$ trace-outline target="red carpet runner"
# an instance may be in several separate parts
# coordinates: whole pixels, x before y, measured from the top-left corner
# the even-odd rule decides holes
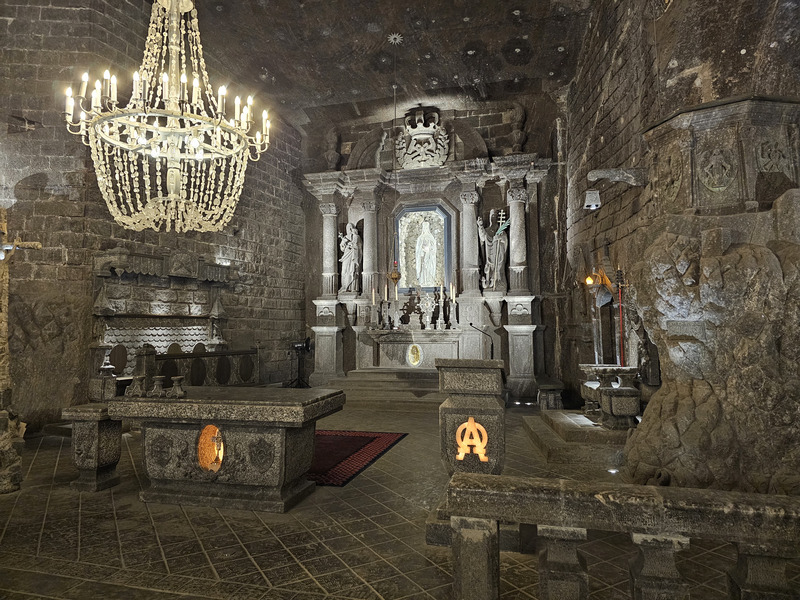
[[[401,433],[317,430],[315,440],[315,453],[313,462],[307,477],[319,485],[343,487],[408,434]]]

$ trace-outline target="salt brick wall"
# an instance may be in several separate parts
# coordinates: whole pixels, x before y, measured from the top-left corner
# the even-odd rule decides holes
[[[279,120],[273,120],[272,145],[258,163],[251,163],[240,204],[233,219],[223,232],[207,234],[174,234],[126,231],[113,222],[97,187],[87,149],[65,130],[62,118],[64,88],[77,83],[84,69],[96,76],[109,67],[120,76],[120,94],[130,89],[129,75],[140,63],[151,5],[143,0],[98,0],[87,5],[83,0],[5,0],[0,7],[0,110],[41,123],[43,127],[25,133],[0,133],[0,202],[8,206],[9,236],[43,243],[42,251],[21,251],[12,260],[9,314],[13,403],[33,428],[59,418],[61,408],[86,401],[87,381],[90,374],[88,346],[92,341],[92,260],[96,252],[119,246],[134,252],[157,255],[163,248],[187,251],[213,259],[227,259],[240,274],[239,281],[222,288],[221,299],[229,318],[224,335],[232,348],[247,348],[259,340],[264,347],[270,381],[290,379],[289,342],[304,337],[304,218],[300,207],[301,193],[291,179],[300,162],[300,134]]]

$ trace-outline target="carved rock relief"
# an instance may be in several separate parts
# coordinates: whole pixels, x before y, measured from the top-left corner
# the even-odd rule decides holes
[[[800,379],[796,367],[800,358],[800,245],[784,242],[772,248],[750,244],[732,245],[722,252],[704,252],[697,237],[665,232],[648,247],[643,259],[630,273],[636,285],[640,315],[661,356],[663,385],[651,398],[641,423],[629,439],[625,449],[628,472],[635,483],[719,488],[753,492],[800,494],[800,449],[794,441],[800,434]]]

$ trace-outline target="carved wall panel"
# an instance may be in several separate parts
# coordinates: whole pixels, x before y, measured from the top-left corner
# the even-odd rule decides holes
[[[742,174],[737,127],[729,126],[697,132],[694,157],[695,191],[695,207],[705,211],[716,211],[726,208],[742,210],[743,206],[743,195],[740,182]]]

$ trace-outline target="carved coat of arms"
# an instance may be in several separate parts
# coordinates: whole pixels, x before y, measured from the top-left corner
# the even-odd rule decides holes
[[[404,169],[411,169],[443,166],[447,158],[449,149],[449,135],[445,129],[440,123],[439,113],[432,109],[418,108],[406,114],[404,124],[404,131],[400,134],[395,142],[396,155],[399,166]]]

